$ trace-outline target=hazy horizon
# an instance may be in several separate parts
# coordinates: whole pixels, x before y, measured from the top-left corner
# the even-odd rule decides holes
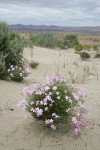
[[[74,27],[72,28],[76,27],[74,28],[83,27],[100,27],[100,25],[96,26],[92,25],[94,26],[91,25],[89,26],[65,26],[61,25],[63,26],[59,25],[52,25],[54,24],[49,25],[41,24],[39,25],[35,24],[37,25],[31,24],[24,24],[19,23],[15,24],[7,24],[11,26],[12,25],[17,25],[30,26],[52,26],[65,27]]]

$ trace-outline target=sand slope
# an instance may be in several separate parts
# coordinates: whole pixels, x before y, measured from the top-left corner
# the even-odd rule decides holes
[[[34,70],[31,69],[31,73],[29,76],[29,80],[24,83],[8,82],[4,81],[0,81],[0,150],[99,150],[100,148],[100,60],[92,58],[88,61],[82,61],[78,55],[74,53],[73,49],[63,51],[53,50],[42,48],[33,47],[35,48],[32,50],[27,48],[24,51],[24,56],[29,63],[33,59],[38,62],[39,62],[39,66]],[[76,137],[70,132],[68,132],[66,127],[64,126],[55,131],[53,131],[43,127],[41,123],[31,119],[31,115],[17,107],[17,100],[23,97],[21,93],[23,88],[27,86],[33,87],[33,83],[38,82],[42,82],[44,78],[48,73],[54,75],[58,73],[63,74],[68,80],[69,83],[73,73],[75,78],[79,75],[80,80],[77,79],[75,85],[82,87],[87,93],[87,97],[85,99],[87,108],[89,111],[90,128],[82,131],[80,136]],[[84,73],[84,68],[88,68],[92,74],[86,78],[84,83],[82,83],[82,77]],[[28,119],[24,119],[25,114],[27,114],[29,118]],[[33,51],[33,58],[32,56],[32,52]]]

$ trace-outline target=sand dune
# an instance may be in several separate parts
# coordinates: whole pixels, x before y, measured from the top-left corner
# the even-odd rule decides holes
[[[39,62],[39,66],[33,70],[31,68],[31,73],[27,81],[23,83],[9,82],[0,80],[0,150],[99,150],[100,148],[100,59],[96,59],[92,57],[89,61],[82,61],[78,55],[73,52],[75,51],[71,49],[69,50],[62,50],[64,51],[56,50],[50,50],[50,49],[34,47],[34,49],[30,49],[28,48],[24,50],[24,56],[27,60],[29,62],[32,60]],[[74,135],[64,126],[55,131],[45,128],[42,126],[41,122],[38,122],[31,118],[31,115],[17,107],[17,101],[24,96],[22,94],[22,89],[26,86],[33,87],[33,83],[38,82],[42,82],[45,76],[49,74],[54,75],[58,73],[63,75],[67,78],[67,82],[71,84],[71,83],[76,77],[76,81],[75,85],[79,86],[84,89],[87,93],[87,97],[85,99],[86,106],[89,111],[89,117],[90,125],[89,129],[84,129],[78,137]],[[84,76],[82,75],[86,73],[86,69],[84,73],[84,68],[87,68],[88,72],[86,77],[83,83],[82,82]],[[29,115],[28,116],[28,120],[24,118],[25,114]],[[32,50],[33,52],[33,58],[32,55]]]

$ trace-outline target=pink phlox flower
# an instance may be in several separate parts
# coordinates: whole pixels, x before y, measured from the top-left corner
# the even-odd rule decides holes
[[[13,67],[12,70],[13,71],[16,69]]]
[[[53,86],[52,90],[53,89],[55,92],[57,90],[57,86]]]
[[[13,77],[15,76],[11,73],[10,76]]]
[[[86,128],[89,128],[88,121],[86,119],[86,115],[85,117],[86,113],[85,115],[83,114],[80,120],[82,125]]]
[[[80,132],[80,128],[75,128],[74,130],[75,134],[81,133]]]
[[[34,93],[37,95],[42,95],[44,93],[40,90],[38,90]]]
[[[60,83],[65,82],[66,82],[65,78],[63,77],[65,76],[60,76]]]
[[[44,105],[44,101],[42,99],[40,102],[40,105]]]
[[[36,101],[36,107],[39,103],[39,101]]]
[[[71,99],[67,100],[70,101],[68,102],[72,104],[72,100]]]
[[[56,115],[56,113],[52,113],[52,116],[55,117]]]
[[[28,80],[30,78],[28,77],[23,77],[24,81]]]
[[[28,87],[26,87],[23,89],[23,93],[26,95],[28,95],[32,94],[33,91]]]
[[[43,105],[46,106],[47,104],[48,103],[44,101]]]
[[[52,100],[50,96],[48,94],[45,99],[51,101]]]
[[[35,109],[33,108],[30,109],[32,110],[30,111],[35,112]]]
[[[86,107],[83,103],[82,105],[82,102],[78,101],[79,106],[83,109],[87,108]]]
[[[58,118],[59,118],[61,117],[56,114],[57,113],[52,113],[52,116],[57,119]]]
[[[56,76],[55,79],[58,83],[59,80],[60,83],[65,82],[67,81],[65,80],[64,76]]]
[[[40,84],[36,83],[35,85],[34,83],[34,87],[37,89],[40,88]]]
[[[26,108],[27,102],[25,99],[21,99],[23,100],[19,100],[18,103],[18,107],[21,107]]]
[[[22,72],[21,74],[20,72],[20,76],[23,76]]]
[[[75,100],[79,100],[79,95],[78,97],[77,93],[72,93],[72,95]]]
[[[70,112],[71,110],[71,108],[69,108],[65,110],[67,111],[65,112]]]
[[[47,86],[43,89],[46,91],[47,91],[51,88],[48,86]]]
[[[49,92],[50,97],[53,93],[51,92]]]
[[[25,68],[25,72],[28,73],[30,73],[30,71],[28,67],[27,66],[23,67]]]
[[[64,93],[67,93],[67,90],[65,90]]]
[[[56,76],[55,79],[57,82],[60,81],[59,76]]]
[[[77,124],[77,120],[76,117],[72,117],[72,122],[75,124]]]
[[[43,101],[46,102],[48,101],[47,98],[44,98]]]
[[[45,124],[49,124],[53,123],[53,119],[46,119],[45,122]]]
[[[55,117],[56,119],[61,117],[57,115]]]
[[[43,105],[47,105],[47,100],[46,97],[43,101]]]
[[[46,108],[43,110],[47,111],[48,109],[48,107],[44,107]]]
[[[59,92],[56,92],[57,95],[59,95]]]
[[[18,66],[15,66],[16,69],[18,69]]]
[[[10,69],[6,70],[9,72],[10,72]]]
[[[82,125],[81,121],[78,121],[78,119],[76,124],[75,124],[77,128],[80,128],[81,123]]]
[[[65,96],[65,99],[68,100],[70,98],[67,96]]]
[[[56,130],[56,126],[53,124],[51,124],[50,127],[54,130]]]
[[[35,103],[33,101],[29,104],[33,105]]]
[[[38,117],[42,116],[43,112],[43,110],[38,108],[39,107],[35,108],[35,112]]]
[[[57,99],[61,99],[61,97],[59,96],[57,96]]]
[[[10,68],[13,68],[15,66],[11,65]]]
[[[48,85],[49,85],[53,82],[54,78],[51,76],[46,76],[46,81],[44,82]]]
[[[83,91],[79,90],[78,93],[80,96],[86,96],[86,93]]]

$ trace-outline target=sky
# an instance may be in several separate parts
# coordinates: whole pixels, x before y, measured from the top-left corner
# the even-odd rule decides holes
[[[21,24],[30,25],[28,24],[37,25],[48,25],[67,26],[100,26],[100,0],[0,0],[0,21],[4,21],[8,23],[9,24]]]

